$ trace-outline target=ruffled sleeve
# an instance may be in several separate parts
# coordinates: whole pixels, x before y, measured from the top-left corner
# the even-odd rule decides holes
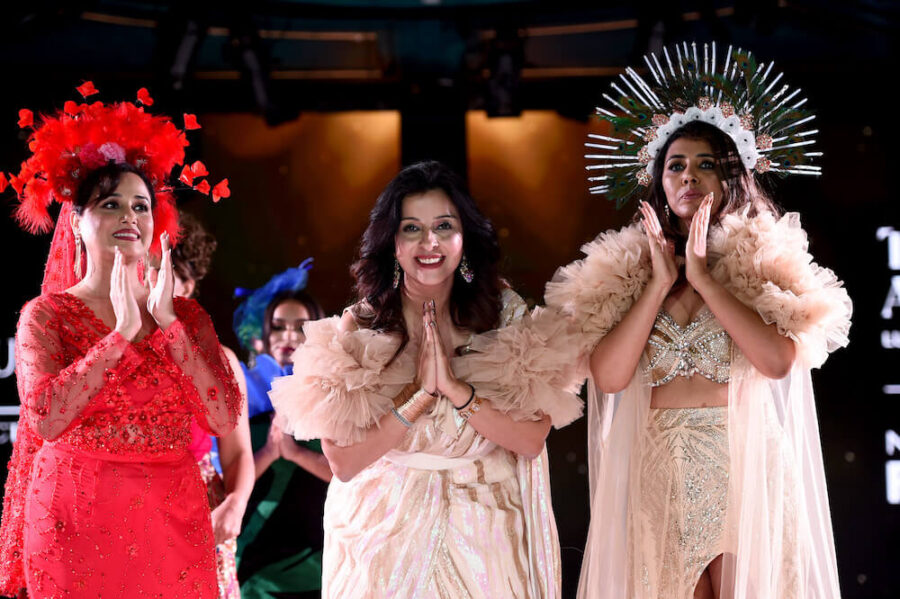
[[[800,363],[808,367],[820,367],[832,350],[847,345],[852,309],[852,303],[842,283],[831,270],[816,264],[809,252],[806,232],[801,228],[799,214],[790,212],[779,218],[767,212],[754,217],[738,214],[726,215],[719,226],[712,230],[710,236],[711,274],[745,304],[756,310],[767,324],[775,324],[779,332],[796,341]]]
[[[582,247],[585,257],[559,269],[546,287],[545,300],[547,305],[572,318],[573,322],[584,333],[582,349],[592,347],[616,325],[640,296],[651,274],[651,268],[648,241],[639,224],[634,224],[617,231],[607,231]]]
[[[577,394],[584,378],[578,342],[579,333],[563,315],[552,309],[537,308],[504,327],[474,336],[468,347],[470,353],[453,359],[454,375],[474,386],[480,398],[488,400],[492,407],[516,420],[537,420],[540,413],[549,415],[553,424],[557,428],[567,425],[582,415],[583,403]]]
[[[277,413],[285,419],[285,431],[299,440],[328,439],[343,447],[363,441],[367,429],[378,424],[379,420],[393,408],[393,400],[407,383],[412,382],[415,370],[411,352],[403,351],[392,360],[398,347],[398,341],[395,337],[367,329],[349,332],[340,330],[338,316],[306,323],[304,329],[306,340],[293,355],[293,375],[274,379],[269,395]]]

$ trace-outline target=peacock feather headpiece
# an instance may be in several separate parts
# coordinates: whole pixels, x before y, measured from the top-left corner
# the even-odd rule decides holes
[[[684,42],[671,50],[665,47],[661,58],[651,53],[644,57],[652,81],[648,81],[630,67],[611,86],[616,97],[603,93],[613,109],[596,108],[598,117],[611,123],[612,135],[589,134],[586,148],[604,151],[584,156],[595,163],[587,165],[591,193],[604,194],[619,207],[651,184],[653,162],[671,134],[692,120],[705,122],[725,132],[735,143],[744,168],[756,173],[819,175],[822,167],[811,164],[813,158],[821,156],[821,152],[809,151],[818,130],[806,128],[816,115],[803,108],[807,100],[797,88],[792,89],[781,81],[783,73],[773,73],[773,63],[758,63],[750,52],[729,47],[723,60],[717,60],[716,43],[703,44],[701,55],[697,45]]]

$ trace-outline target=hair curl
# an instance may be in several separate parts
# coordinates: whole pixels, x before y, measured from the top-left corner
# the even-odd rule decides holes
[[[497,327],[502,306],[501,291],[504,285],[498,274],[500,251],[496,233],[490,221],[481,213],[462,180],[446,166],[436,161],[426,161],[407,166],[390,182],[378,198],[370,214],[370,220],[361,240],[358,257],[351,268],[358,300],[351,310],[359,326],[399,335],[401,339],[398,354],[410,339],[402,313],[401,290],[392,286],[395,257],[395,237],[399,229],[403,198],[435,190],[443,190],[459,212],[463,234],[463,247],[468,264],[474,275],[472,283],[465,283],[457,271],[450,296],[450,312],[454,325],[475,332],[483,332]]]
[[[178,245],[172,249],[172,262],[176,275],[184,282],[191,280],[196,281],[192,296],[197,296],[199,283],[208,273],[217,244],[215,237],[207,231],[199,220],[192,215],[181,211],[179,217],[180,232]]]
[[[654,162],[651,174],[652,182],[646,199],[656,212],[666,237],[674,241],[677,253],[682,254],[686,243],[686,237],[679,227],[678,215],[666,210],[668,204],[662,181],[666,155],[672,144],[679,139],[700,140],[708,143],[716,160],[716,172],[723,185],[723,201],[718,211],[713,217],[713,223],[724,215],[742,210],[749,205],[751,215],[763,212],[779,213],[780,211],[769,196],[754,179],[753,174],[744,167],[734,141],[724,132],[713,125],[700,121],[692,121],[674,131],[660,149]]]

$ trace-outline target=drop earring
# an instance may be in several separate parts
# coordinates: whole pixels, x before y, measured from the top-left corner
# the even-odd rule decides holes
[[[399,287],[401,275],[401,269],[398,261],[395,257],[394,265],[392,285],[393,289],[397,289]]]
[[[80,233],[76,232],[75,235],[75,248],[74,271],[76,279],[80,281],[83,277],[82,266],[82,239]]]
[[[466,283],[471,283],[474,278],[474,273],[468,264],[467,259],[464,254],[459,265],[459,271],[462,277]]]

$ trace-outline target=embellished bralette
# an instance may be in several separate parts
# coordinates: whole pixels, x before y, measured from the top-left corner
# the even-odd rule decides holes
[[[667,383],[678,376],[690,377],[696,373],[714,382],[722,384],[729,382],[732,344],[730,337],[707,307],[703,306],[690,323],[682,328],[665,310],[659,310],[645,352],[648,358],[648,365],[645,371],[649,378],[651,387],[659,386]]]

